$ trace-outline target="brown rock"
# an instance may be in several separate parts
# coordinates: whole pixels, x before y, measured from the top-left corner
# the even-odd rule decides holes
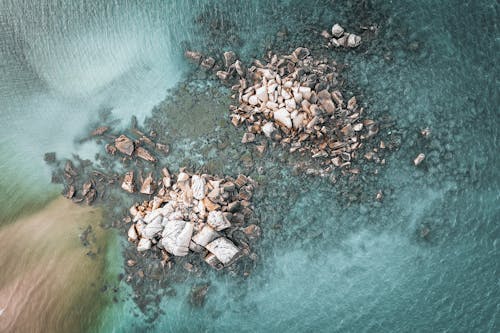
[[[245,144],[246,143],[250,143],[255,141],[255,134],[251,133],[244,133],[243,137],[242,138],[241,143]]]
[[[150,195],[154,193],[154,185],[153,180],[151,172],[146,178],[142,184],[140,191],[140,193]]]
[[[204,59],[201,64],[202,65],[200,66],[206,70],[208,70],[215,66],[215,59],[211,57],[207,57],[209,58]]]
[[[261,231],[260,227],[254,224],[251,224],[242,230],[247,235],[254,238],[259,237],[260,237],[261,233]]]
[[[150,162],[156,162],[156,159],[149,151],[142,147],[138,147],[135,151],[135,152],[138,157]]]
[[[233,213],[234,213],[239,210],[240,206],[241,208],[241,203],[238,201],[234,201],[228,204],[228,206],[227,211]]]
[[[205,198],[202,200],[205,207],[207,211],[212,212],[210,211],[214,211],[220,209],[220,205],[217,204],[213,202],[208,198]]]
[[[105,126],[101,126],[97,128],[91,132],[91,135],[94,136],[99,136],[105,133],[105,132],[110,128]]]
[[[200,64],[200,63],[202,56],[199,52],[191,51],[190,52],[189,50],[185,52],[185,57],[197,65]]]
[[[110,144],[106,144],[105,149],[108,154],[113,155],[115,154],[117,150],[115,146]]]
[[[134,188],[134,172],[132,171],[130,171],[125,174],[124,179],[121,186],[124,190],[130,193],[133,193],[135,189]]]
[[[133,154],[134,150],[134,144],[132,140],[126,136],[122,135],[115,139],[115,145],[118,150],[124,154],[130,156]]]
[[[239,174],[237,178],[234,182],[237,187],[238,185],[238,188],[244,186],[248,181],[247,177],[245,175],[241,174]]]
[[[70,199],[73,198],[73,197],[75,193],[75,187],[72,185],[71,185],[68,190],[67,195],[66,193],[66,198]]]
[[[85,196],[86,196],[88,192],[89,192],[92,187],[92,183],[89,181],[83,184],[83,188],[82,195]]]

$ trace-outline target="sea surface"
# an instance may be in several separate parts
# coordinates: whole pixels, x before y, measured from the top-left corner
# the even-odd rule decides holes
[[[169,1],[48,1],[0,0],[0,240],[3,247],[0,253],[0,272],[0,331],[11,332],[409,332],[500,332],[500,64],[499,1],[409,1]],[[331,56],[348,65],[344,70],[353,89],[376,117],[394,122],[388,135],[399,139],[400,148],[388,156],[378,175],[365,175],[364,200],[348,202],[335,184],[311,177],[299,177],[277,163],[268,168],[284,169],[280,178],[264,180],[265,192],[256,206],[263,232],[258,263],[251,275],[244,280],[217,271],[201,277],[190,276],[174,286],[176,293],[160,300],[162,314],[151,323],[134,302],[134,292],[120,275],[123,271],[125,236],[101,226],[104,207],[90,209],[73,206],[59,198],[60,187],[51,184],[51,173],[43,158],[46,152],[55,152],[58,158],[69,158],[75,154],[91,160],[101,147],[81,140],[104,113],[110,112],[119,126],[126,126],[134,115],[142,124],[152,111],[193,69],[182,56],[186,47],[216,53],[231,48],[244,59],[261,58],[271,45],[281,51],[308,43],[324,43],[318,33],[338,22],[348,30],[361,32],[363,26],[376,28],[377,36],[361,49],[347,52],[332,49]],[[195,309],[187,300],[192,286],[205,281],[211,284],[204,306]],[[88,249],[80,236],[90,224],[97,235]],[[196,114],[220,112],[192,101]],[[210,132],[209,122],[194,122],[200,133]],[[411,161],[421,152],[427,157],[417,169]],[[198,139],[182,132],[178,137],[186,145]],[[209,159],[201,151],[192,153],[200,162]],[[382,203],[374,200],[378,189],[385,193]],[[172,117],[190,119],[172,107]],[[425,127],[432,131],[428,139],[419,134]],[[34,316],[22,317],[29,310]],[[71,266],[73,274],[63,272]]]

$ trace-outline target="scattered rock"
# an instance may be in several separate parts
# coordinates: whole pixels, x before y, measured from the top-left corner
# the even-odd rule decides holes
[[[109,127],[105,126],[100,126],[91,132],[91,135],[94,136],[100,136],[104,134],[104,133],[108,131]]]
[[[131,157],[134,151],[134,144],[132,140],[126,136],[124,135],[120,135],[119,137],[115,139],[115,147],[122,153]]]
[[[121,186],[124,190],[130,193],[132,193],[135,191],[134,180],[134,172],[132,171],[130,171],[125,174],[124,179]]]
[[[417,166],[421,164],[425,158],[425,154],[421,153],[419,154],[418,154],[416,158],[413,161],[414,165]]]
[[[136,155],[140,158],[147,161],[152,162],[156,162],[156,159],[149,151],[142,147],[137,147],[137,149],[135,151]]]

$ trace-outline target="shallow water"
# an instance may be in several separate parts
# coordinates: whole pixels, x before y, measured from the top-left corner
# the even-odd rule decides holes
[[[367,7],[346,1],[341,3],[287,1],[267,6],[257,2],[234,4],[222,2],[212,11],[216,17],[230,11],[222,25],[237,21],[242,42],[235,51],[248,58],[261,55],[266,45],[285,25],[290,32],[290,45],[308,22],[314,22],[320,31],[338,20],[354,30],[359,22],[380,25],[380,36],[366,52],[331,53],[349,64],[348,75],[375,116],[389,116],[397,121],[394,130],[401,139],[401,148],[392,155],[368,188],[384,190],[385,198],[381,204],[370,201],[345,205],[340,192],[328,182],[290,175],[285,169],[281,179],[263,179],[265,190],[257,205],[264,233],[257,270],[244,281],[219,272],[201,278],[191,277],[176,286],[176,296],[163,298],[161,308],[165,313],[149,325],[132,300],[133,292],[122,280],[120,302],[108,306],[94,322],[101,332],[161,331],[323,332],[497,332],[500,328],[500,304],[499,273],[500,268],[499,113],[498,19],[499,9],[496,1],[460,2],[369,1]],[[116,118],[126,122],[133,113],[142,118],[165,96],[165,90],[179,82],[184,67],[181,41],[198,41],[207,34],[197,34],[192,18],[214,5],[203,2],[139,6],[128,1],[122,8],[105,4],[52,6],[2,2],[1,65],[8,72],[0,78],[2,143],[0,169],[1,208],[8,221],[35,202],[45,202],[49,174],[43,163],[43,152],[54,151],[65,157],[74,152],[91,158],[97,147],[76,144],[76,139],[88,131],[90,121],[97,119],[99,110],[110,108]],[[121,249],[125,245],[119,239],[109,244],[106,259],[109,265],[107,282],[122,271]],[[191,285],[208,280],[211,284],[205,306],[194,310],[187,301]],[[422,167],[416,169],[411,162],[420,151],[428,155]],[[228,46],[214,34],[213,41],[206,41],[207,47]],[[420,139],[418,131],[427,126],[433,131],[429,139]],[[418,236],[423,225],[432,230],[427,241]],[[210,160],[204,153],[193,152],[197,159]],[[270,25],[260,25],[273,15]],[[210,132],[200,123],[201,133]]]

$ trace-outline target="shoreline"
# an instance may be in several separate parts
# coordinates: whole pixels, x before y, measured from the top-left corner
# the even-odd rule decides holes
[[[0,331],[20,332],[25,331],[75,332],[86,331],[100,314],[107,301],[99,289],[104,276],[105,242],[108,234],[98,226],[103,214],[98,209],[78,206],[61,197],[55,199],[39,211],[31,215],[22,217],[7,225],[0,228],[0,240],[7,249],[0,258],[0,264],[6,274],[0,275],[0,307],[2,311],[0,318]],[[88,245],[83,247],[82,232],[90,226],[92,231],[89,235]],[[31,244],[36,246],[25,246]]]

